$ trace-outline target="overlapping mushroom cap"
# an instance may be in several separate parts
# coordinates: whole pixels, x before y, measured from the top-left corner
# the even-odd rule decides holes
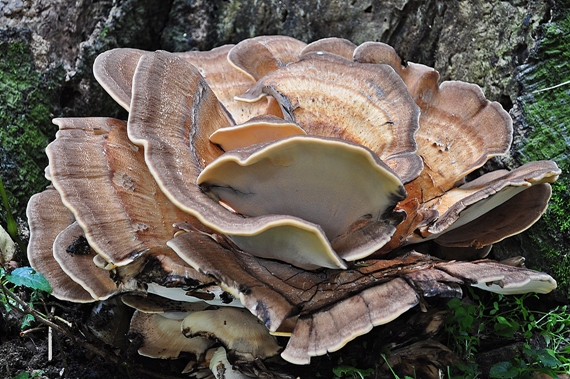
[[[32,265],[51,280],[55,295],[68,300],[89,301],[132,290],[145,290],[188,301],[192,295],[222,302],[234,296],[272,332],[292,335],[282,357],[294,363],[307,364],[313,356],[336,350],[376,325],[387,323],[415,305],[421,296],[461,296],[461,284],[503,293],[548,292],[555,288],[555,281],[548,275],[491,261],[448,262],[412,251],[413,244],[432,241],[442,247],[446,259],[483,259],[492,244],[529,227],[547,207],[551,183],[561,172],[551,161],[530,163],[510,172],[490,172],[466,183],[466,176],[482,166],[489,158],[507,153],[512,139],[511,119],[499,104],[487,101],[478,86],[460,82],[439,82],[438,74],[431,68],[411,63],[404,66],[392,47],[375,42],[357,46],[346,40],[329,38],[308,45],[288,37],[258,37],[208,52],[171,53],[122,49],[110,50],[97,58],[93,72],[101,84],[129,113],[128,122],[110,119],[57,119],[60,131],[48,150],[50,165],[46,173],[54,186],[31,200],[28,211],[32,234],[29,255]],[[65,260],[66,251],[80,235],[88,244],[87,252]],[[149,262],[159,262],[159,274],[148,275]],[[233,344],[218,336],[214,338],[231,352]],[[198,328],[189,317],[184,330]],[[181,296],[165,286],[185,288]],[[103,283],[96,291],[94,282]]]

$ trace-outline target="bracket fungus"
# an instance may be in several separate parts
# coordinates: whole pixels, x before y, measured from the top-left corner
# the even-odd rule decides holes
[[[57,298],[78,302],[90,302],[122,294],[126,303],[137,308],[130,328],[144,338],[141,354],[175,358],[182,350],[193,353],[197,365],[207,366],[208,349],[214,376],[218,366],[240,377],[230,364],[278,355],[294,364],[309,364],[312,357],[334,351],[375,326],[390,322],[428,297],[461,297],[464,285],[501,293],[550,292],[557,284],[549,275],[484,258],[494,243],[530,227],[547,208],[551,184],[561,172],[553,161],[531,162],[512,171],[489,172],[469,182],[467,175],[482,167],[489,158],[506,154],[512,141],[512,120],[498,103],[488,101],[477,85],[453,81],[441,82],[432,67],[403,62],[390,46],[372,42],[359,45],[333,37],[307,44],[285,36],[263,36],[204,52],[170,53],[118,48],[104,53],[95,60],[94,75],[108,93],[129,112],[128,122],[107,118],[55,119],[60,129],[47,151],[49,164],[46,175],[53,185],[31,199],[27,210],[31,233],[28,255],[32,266],[49,280]],[[427,243],[443,253],[440,258],[420,253]],[[269,333],[290,337],[286,346],[280,347]],[[227,322],[249,325],[223,333]],[[153,294],[172,299],[166,307]],[[144,306],[132,296],[147,296]]]

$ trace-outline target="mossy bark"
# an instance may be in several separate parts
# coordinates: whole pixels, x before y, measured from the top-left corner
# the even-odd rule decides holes
[[[58,88],[54,84],[61,80],[62,68],[55,68],[48,73],[41,73],[35,70],[34,59],[30,48],[31,32],[25,29],[0,32],[0,112],[0,174],[7,192],[10,205],[19,217],[23,217],[25,205],[31,194],[42,190],[48,183],[43,174],[44,167],[48,164],[43,150],[57,129],[50,121],[57,108]],[[0,206],[2,219],[6,221],[4,208]]]
[[[539,28],[539,41],[528,60],[526,65],[522,66],[517,78],[521,86],[520,95],[517,99],[513,113],[515,120],[515,137],[510,165],[519,165],[530,161],[543,160],[555,160],[562,170],[562,174],[557,182],[552,185],[553,192],[548,210],[536,224],[522,235],[507,241],[495,248],[497,256],[502,257],[510,256],[519,249],[529,262],[530,266],[547,271],[557,279],[559,288],[555,294],[560,300],[568,302],[570,298],[570,114],[570,41],[567,36],[570,35],[570,6],[556,7],[553,19]]]

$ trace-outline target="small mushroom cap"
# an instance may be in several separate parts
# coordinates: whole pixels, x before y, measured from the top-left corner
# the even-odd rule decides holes
[[[226,350],[222,347],[218,347],[213,354],[210,360],[209,367],[216,379],[245,379],[250,378],[237,370],[233,366],[229,361],[227,357]]]
[[[26,212],[30,229],[30,237],[28,245],[28,259],[32,268],[43,275],[49,282],[53,290],[52,295],[61,300],[83,303],[96,301],[81,285],[70,278],[62,269],[53,256],[53,243],[60,232],[66,228],[75,221],[73,216],[62,202],[59,193],[50,185],[46,190],[31,197],[28,203]]]
[[[406,197],[403,186],[397,176],[372,152],[366,148],[337,139],[326,139],[313,136],[296,136],[266,144],[227,152],[203,170],[197,180],[202,188],[240,213],[249,216],[259,216],[267,214],[283,214],[295,216],[321,226],[330,241],[347,231],[352,224],[361,219],[382,220],[398,202]],[[303,257],[290,258],[277,255],[271,257],[303,267]],[[378,249],[381,245],[371,247],[357,256],[351,255],[351,260],[359,259]],[[260,249],[250,250],[251,245],[245,250],[264,257],[263,250],[272,251],[269,244]],[[391,237],[390,229],[386,227],[384,243]],[[244,239],[240,237],[233,240],[240,246]],[[272,178],[269,187],[266,178]]]
[[[432,224],[426,227],[422,231],[425,237],[451,231],[467,224],[514,197],[534,185],[552,182],[556,180],[561,172],[554,161],[537,161],[528,163],[502,175],[493,173],[484,175],[459,187],[452,189],[439,198],[424,205],[426,209],[435,208],[440,214],[439,218]],[[543,187],[539,190],[542,194],[538,200],[547,201],[549,196],[547,188]],[[545,204],[530,203],[526,209],[538,208],[539,212],[545,208]],[[528,221],[521,225],[524,230],[530,225]],[[512,234],[512,228],[504,230],[508,235]],[[530,222],[534,222],[538,217],[532,215]],[[501,238],[497,233],[493,239]],[[514,200],[512,204],[516,206],[518,202]]]
[[[97,56],[94,62],[93,71],[95,78],[99,83],[114,100],[126,110],[130,111],[132,80],[139,58],[148,52],[143,50],[128,48],[117,48],[105,52]]]
[[[440,245],[450,247],[471,247],[480,248],[484,246],[489,246],[506,238],[522,232],[534,224],[546,210],[552,192],[550,184],[544,183],[530,187],[498,206],[492,209],[480,217],[464,225],[444,233],[433,241]],[[463,259],[449,256],[449,259]],[[481,255],[477,258],[482,258],[486,255]]]
[[[351,60],[353,59],[353,53],[357,46],[349,40],[341,38],[333,37],[328,38],[324,38],[313,42],[304,47],[300,54],[300,58],[306,54],[313,52],[317,53],[322,52],[326,52],[335,54]]]
[[[284,36],[261,36],[247,39],[239,43],[231,49],[227,58],[230,64],[237,70],[248,76],[255,82],[264,76],[285,66],[289,63],[297,61],[300,53],[307,44],[290,37]]]
[[[361,335],[368,333],[374,326],[390,322],[419,303],[419,295],[408,285],[404,279],[398,278],[383,284],[367,289],[352,297],[337,303],[329,309],[314,313],[298,320],[288,345],[281,355],[287,361],[297,364],[309,364],[311,356],[318,356],[341,349],[348,342]]]
[[[169,359],[178,358],[181,352],[189,352],[196,356],[198,361],[202,361],[207,350],[213,345],[213,341],[201,337],[187,338],[181,333],[181,326],[183,318],[189,313],[166,313],[162,314],[154,313],[147,313],[135,311],[131,320],[130,329],[130,333],[143,336],[143,342],[138,351],[140,355],[154,358]]]
[[[416,146],[414,135],[418,128],[419,109],[413,101],[400,77],[389,66],[361,64],[331,53],[308,53],[298,62],[293,63],[261,79],[249,92],[240,97],[256,99],[263,93],[272,95],[282,107],[285,118],[297,123],[309,134],[330,137],[341,138],[368,147],[393,169],[403,182],[407,182],[418,176],[422,168],[421,159],[415,154]]]
[[[306,133],[301,127],[294,123],[286,121],[278,117],[271,115],[258,116],[238,125],[217,129],[210,137],[211,142],[218,145],[225,151],[227,151],[239,148],[244,148],[252,145],[266,142],[270,142],[295,135],[305,135]]]
[[[264,359],[276,355],[281,348],[277,343],[274,337],[270,335],[269,330],[253,315],[247,310],[240,308],[226,306],[213,310],[206,310],[192,313],[185,317],[181,325],[183,334],[188,337],[201,336],[214,340],[220,341],[228,350],[230,354],[252,361],[257,358]]]
[[[550,292],[555,289],[557,285],[555,280],[548,274],[491,261],[484,261],[480,262],[454,262],[441,265],[437,268],[457,277],[461,278],[472,286],[488,291],[503,294],[522,294],[530,292],[534,292],[545,294]]]
[[[94,299],[99,300],[104,300],[119,292],[117,285],[110,276],[110,272],[98,267],[94,264],[93,259],[96,254],[87,244],[86,251],[76,252],[71,249],[74,243],[79,239],[84,238],[84,232],[78,224],[74,222],[61,232],[56,238],[53,245],[53,256],[65,273],[73,280],[78,283],[89,292]]]

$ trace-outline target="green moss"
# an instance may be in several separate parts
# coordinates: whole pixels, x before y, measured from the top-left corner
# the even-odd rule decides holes
[[[548,159],[556,161],[563,173],[557,182],[552,185],[553,193],[548,210],[542,218],[533,228],[529,235],[534,245],[544,258],[553,276],[558,280],[561,292],[570,299],[570,129],[570,84],[562,84],[570,80],[570,41],[567,37],[570,33],[570,10],[560,10],[557,17],[550,23],[544,25],[542,32],[542,39],[532,57],[536,62],[525,71],[521,77],[523,88],[523,95],[518,99],[523,111],[526,133],[518,146],[515,147],[520,155],[521,163],[538,160]]]
[[[30,33],[23,32],[0,36],[0,67],[0,135],[0,172],[9,197],[10,204],[17,216],[23,217],[28,198],[34,193],[41,191],[47,185],[43,172],[47,162],[44,150],[48,142],[48,136],[52,136],[57,128],[50,122],[53,115],[52,103],[57,92],[52,84],[54,70],[51,74],[44,74],[35,69],[28,42]],[[0,212],[0,223],[5,224],[5,214]]]

